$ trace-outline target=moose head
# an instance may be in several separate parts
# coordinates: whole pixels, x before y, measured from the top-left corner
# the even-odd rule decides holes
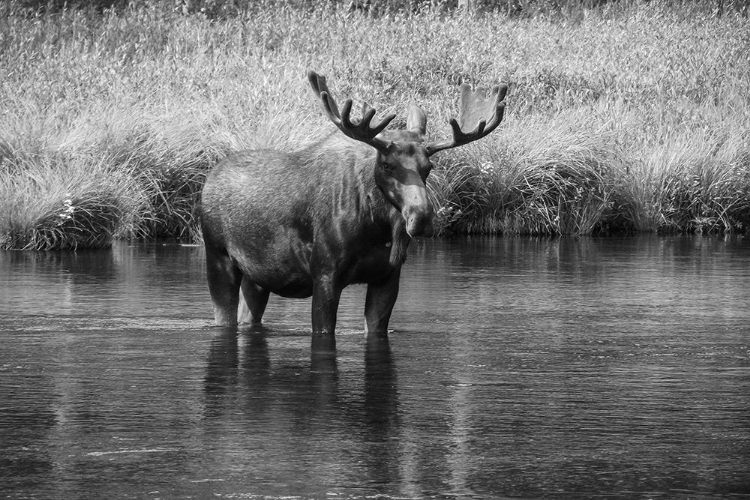
[[[362,106],[362,119],[353,122],[351,115],[353,101],[347,98],[340,111],[328,88],[325,77],[309,70],[308,77],[311,86],[329,119],[347,136],[371,146],[377,151],[375,177],[377,185],[391,204],[402,214],[408,236],[432,236],[434,232],[433,220],[434,210],[427,197],[425,182],[432,168],[430,157],[437,152],[474,142],[492,132],[502,122],[505,106],[506,85],[496,86],[488,93],[483,88],[473,92],[468,84],[462,84],[458,118],[451,119],[450,124],[453,130],[453,138],[447,141],[427,142],[425,136],[427,119],[423,110],[415,105],[411,106],[408,113],[406,130],[390,131],[385,130],[396,115],[390,114],[380,120],[375,126],[371,123],[377,111],[365,101]]]

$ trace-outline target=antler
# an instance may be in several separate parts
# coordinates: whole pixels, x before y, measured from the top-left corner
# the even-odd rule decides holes
[[[352,100],[347,98],[340,112],[327,86],[325,77],[309,70],[308,78],[314,92],[320,100],[324,110],[331,121],[347,136],[370,145],[383,152],[389,147],[390,142],[376,138],[395,117],[395,114],[389,114],[376,125],[372,127],[371,122],[377,111],[365,102],[362,108],[362,119],[358,121],[352,121],[351,116]]]
[[[505,106],[504,99],[508,89],[507,85],[494,86],[488,96],[486,89],[480,88],[473,92],[468,84],[464,83],[461,87],[461,92],[458,119],[454,118],[449,121],[453,131],[453,139],[449,141],[429,142],[426,147],[428,156],[440,151],[467,144],[477,140],[489,134],[500,124],[503,118]]]

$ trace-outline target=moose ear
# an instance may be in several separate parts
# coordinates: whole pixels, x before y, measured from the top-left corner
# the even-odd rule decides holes
[[[416,105],[412,105],[409,110],[407,118],[407,130],[418,134],[423,137],[426,133],[426,127],[427,119],[423,110]]]

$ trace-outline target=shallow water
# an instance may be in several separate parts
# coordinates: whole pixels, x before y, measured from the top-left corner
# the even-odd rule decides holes
[[[411,248],[388,342],[366,342],[362,334],[363,286],[346,289],[340,309],[336,359],[310,359],[309,300],[271,299],[262,330],[229,331],[213,327],[200,247],[122,243],[108,251],[40,253],[0,252],[0,498],[746,498],[750,497],[750,240],[691,237],[640,237],[604,239],[561,239],[481,238],[423,242]]]

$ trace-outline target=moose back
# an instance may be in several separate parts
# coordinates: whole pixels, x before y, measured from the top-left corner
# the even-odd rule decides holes
[[[238,152],[224,159],[208,174],[202,194],[201,222],[206,252],[208,283],[217,325],[232,326],[239,322],[260,324],[270,293],[286,297],[312,297],[312,334],[334,334],[341,291],[349,284],[366,283],[365,332],[369,335],[386,335],[390,316],[398,295],[400,273],[411,237],[432,236],[434,212],[424,185],[432,167],[430,157],[435,153],[480,139],[499,126],[504,114],[506,86],[472,92],[467,84],[462,85],[458,117],[450,121],[454,136],[447,141],[426,142],[426,114],[415,105],[408,110],[406,130],[385,130],[395,114],[373,123],[375,109],[364,103],[360,120],[351,118],[352,101],[347,99],[340,110],[323,77],[310,70],[308,77],[312,88],[325,113],[339,129],[326,138],[299,151],[254,150]]]

